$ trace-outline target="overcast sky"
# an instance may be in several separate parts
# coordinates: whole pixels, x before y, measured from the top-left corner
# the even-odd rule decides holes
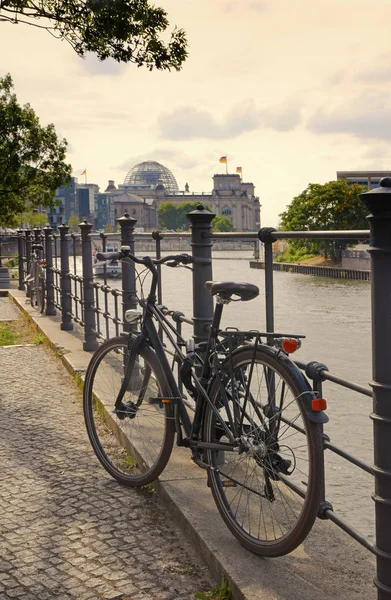
[[[310,183],[322,183],[336,178],[336,170],[391,169],[391,53],[390,38],[391,0],[234,0],[156,0],[156,4],[166,9],[171,23],[187,30],[190,55],[181,72],[161,73],[110,62],[100,63],[92,57],[80,60],[66,43],[53,39],[48,33],[29,26],[0,23],[0,77],[8,72],[12,75],[19,102],[32,104],[43,125],[53,122],[59,134],[68,140],[68,158],[79,181],[84,182],[81,172],[86,168],[88,182],[98,184],[103,191],[109,179],[122,184],[129,168],[144,160],[155,160],[167,166],[174,174],[181,190],[188,183],[192,192],[211,192],[213,173],[226,172],[218,158],[227,155],[229,173],[242,166],[244,180],[253,182],[262,206],[262,226],[277,226],[279,213]]]

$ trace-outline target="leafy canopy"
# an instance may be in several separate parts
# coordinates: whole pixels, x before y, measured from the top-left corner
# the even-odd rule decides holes
[[[166,10],[149,4],[149,0],[36,0],[1,0],[0,5],[0,21],[29,24],[46,30],[56,37],[68,42],[79,56],[83,57],[88,52],[95,53],[101,61],[110,57],[119,62],[134,62],[138,67],[145,66],[150,70],[154,68],[162,70],[179,69],[187,56],[187,45],[186,34],[182,29],[174,28],[167,42],[161,38],[169,25]]]
[[[228,217],[224,216],[216,216],[212,221],[212,231],[215,232],[227,232],[234,231],[234,227],[231,221]]]
[[[350,184],[345,180],[339,181],[331,181],[325,184],[310,184],[300,195],[296,196],[286,210],[280,214],[281,222],[280,229],[287,231],[335,230],[360,230],[369,228],[366,218],[367,211],[357,195],[366,192],[365,186],[354,184]],[[309,253],[324,254],[326,258],[331,258],[336,264],[341,261],[343,249],[355,242],[344,240],[322,240],[318,241],[304,240],[290,241],[290,246],[294,249],[305,248]]]
[[[165,229],[171,229],[175,231],[184,231],[190,229],[190,223],[186,216],[189,213],[197,209],[199,202],[184,202],[180,204],[176,204],[172,202],[163,202],[158,209],[158,221],[160,226]],[[210,210],[210,208],[205,205],[205,210]]]
[[[0,225],[11,226],[17,222],[17,216],[28,208],[53,205],[54,201],[55,189],[68,182],[71,172],[71,166],[64,162],[66,153],[67,143],[65,139],[59,141],[53,124],[41,128],[38,118],[30,105],[20,106],[13,91],[13,84],[10,74],[0,79]]]

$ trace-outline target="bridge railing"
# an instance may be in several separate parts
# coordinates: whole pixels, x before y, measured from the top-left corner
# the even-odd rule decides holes
[[[372,304],[373,372],[372,390],[331,374],[325,365],[313,361],[307,364],[296,362],[312,382],[313,389],[322,396],[322,383],[329,381],[373,398],[374,448],[374,465],[367,464],[338,447],[324,434],[324,449],[335,453],[373,476],[375,480],[375,492],[376,544],[372,542],[336,514],[323,489],[323,495],[318,517],[332,521],[376,556],[377,562],[377,574],[375,580],[380,600],[391,598],[391,371],[391,301],[391,178],[388,185],[362,195],[362,199],[370,210],[370,231],[281,232],[271,228],[262,228],[259,232],[231,233],[211,233],[211,222],[214,216],[201,206],[188,215],[191,223],[191,233],[179,235],[189,239],[194,256],[212,258],[213,240],[225,239],[260,240],[264,243],[266,323],[267,332],[274,332],[273,264],[272,245],[277,239],[323,239],[370,240]],[[102,284],[92,278],[92,262],[91,225],[85,221],[80,227],[82,234],[82,265],[77,265],[75,244],[66,227],[60,228],[61,256],[59,269],[56,237],[45,227],[48,290],[47,315],[53,307],[61,309],[61,328],[70,330],[75,322],[84,327],[84,350],[95,350],[99,339],[113,334],[112,323],[117,334],[121,329],[127,331],[129,326],[124,320],[125,311],[137,306],[136,273],[130,263],[123,263],[121,285],[118,290],[104,279]],[[193,270],[193,315],[190,320],[180,313],[173,313],[179,331],[183,322],[193,324],[195,342],[206,340],[212,319],[213,309],[212,297],[204,288],[205,281],[213,278],[212,267],[205,269],[204,265],[195,264]],[[134,234],[136,220],[126,215],[119,219],[121,245],[130,246],[132,253],[137,253],[137,240],[151,239],[151,234]],[[24,255],[19,258],[19,264],[28,266],[31,259],[31,232],[20,233],[24,240],[20,245]],[[162,239],[178,237],[179,234],[154,232],[155,256],[160,257]],[[159,303],[163,302],[163,291],[160,286],[158,294]],[[69,263],[69,249],[72,250],[73,273]],[[109,235],[101,236],[103,245],[113,236]],[[54,263],[49,254],[54,243]],[[50,284],[50,273],[54,276]]]

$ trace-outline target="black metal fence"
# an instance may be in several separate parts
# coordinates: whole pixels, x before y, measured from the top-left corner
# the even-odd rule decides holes
[[[335,453],[375,477],[375,489],[376,543],[374,544],[336,514],[323,489],[323,496],[319,511],[318,518],[331,520],[377,557],[377,574],[374,580],[380,600],[391,597],[391,343],[391,219],[391,178],[387,178],[381,187],[362,195],[362,199],[370,210],[369,220],[372,231],[280,232],[272,228],[263,228],[258,232],[213,234],[210,225],[213,215],[200,206],[190,214],[191,234],[185,234],[190,238],[193,255],[212,258],[212,239],[237,239],[260,240],[264,243],[265,257],[266,324],[268,333],[274,331],[273,270],[272,243],[283,238],[371,240],[371,263],[373,363],[373,381],[370,389],[331,374],[325,365],[313,361],[307,364],[296,362],[312,382],[313,389],[322,396],[322,384],[328,380],[373,399],[374,447],[374,465],[366,464],[333,444],[324,433],[324,448]],[[105,276],[102,283],[94,280],[92,271],[93,259],[91,239],[91,225],[85,222],[80,225],[82,250],[81,265],[77,265],[75,237],[65,225],[61,225],[59,234],[55,234],[49,229],[20,232],[18,239],[19,249],[19,289],[24,289],[23,282],[31,264],[31,245],[33,240],[44,240],[46,261],[47,315],[52,315],[58,309],[61,315],[61,329],[70,330],[75,322],[84,329],[84,350],[94,350],[98,345],[98,339],[108,337],[114,326],[114,334],[128,329],[124,319],[125,311],[137,305],[135,270],[131,265],[123,262],[121,289],[110,286]],[[177,312],[172,315],[179,331],[183,322],[193,323],[195,341],[200,342],[207,338],[213,311],[212,297],[204,289],[204,282],[212,277],[212,269],[198,268],[196,263],[193,270],[193,318],[189,319]],[[121,245],[129,246],[134,254],[136,240],[151,234],[134,234],[135,220],[126,215],[119,220]],[[156,257],[160,256],[162,239],[176,235],[155,232]],[[109,236],[102,235],[103,251]],[[161,304],[163,294],[160,287],[158,299]]]

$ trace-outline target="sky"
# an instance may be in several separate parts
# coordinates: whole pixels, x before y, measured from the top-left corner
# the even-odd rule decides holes
[[[323,183],[335,179],[337,170],[387,170],[391,168],[391,51],[390,38],[391,0],[227,0],[155,0],[167,12],[170,23],[186,30],[189,43],[189,57],[180,72],[157,72],[109,61],[100,62],[92,56],[80,59],[69,45],[34,27],[0,22],[0,76],[11,73],[20,104],[31,103],[43,126],[53,122],[59,135],[68,141],[67,159],[80,183],[86,180],[81,174],[86,169],[88,183],[97,183],[103,192],[109,179],[122,184],[130,167],[146,160],[155,160],[170,168],[182,191],[188,182],[191,191],[211,193],[213,173],[225,173],[225,165],[219,163],[219,157],[227,156],[229,173],[242,166],[243,181],[254,183],[261,205],[262,226],[277,226],[280,213],[311,183]]]

